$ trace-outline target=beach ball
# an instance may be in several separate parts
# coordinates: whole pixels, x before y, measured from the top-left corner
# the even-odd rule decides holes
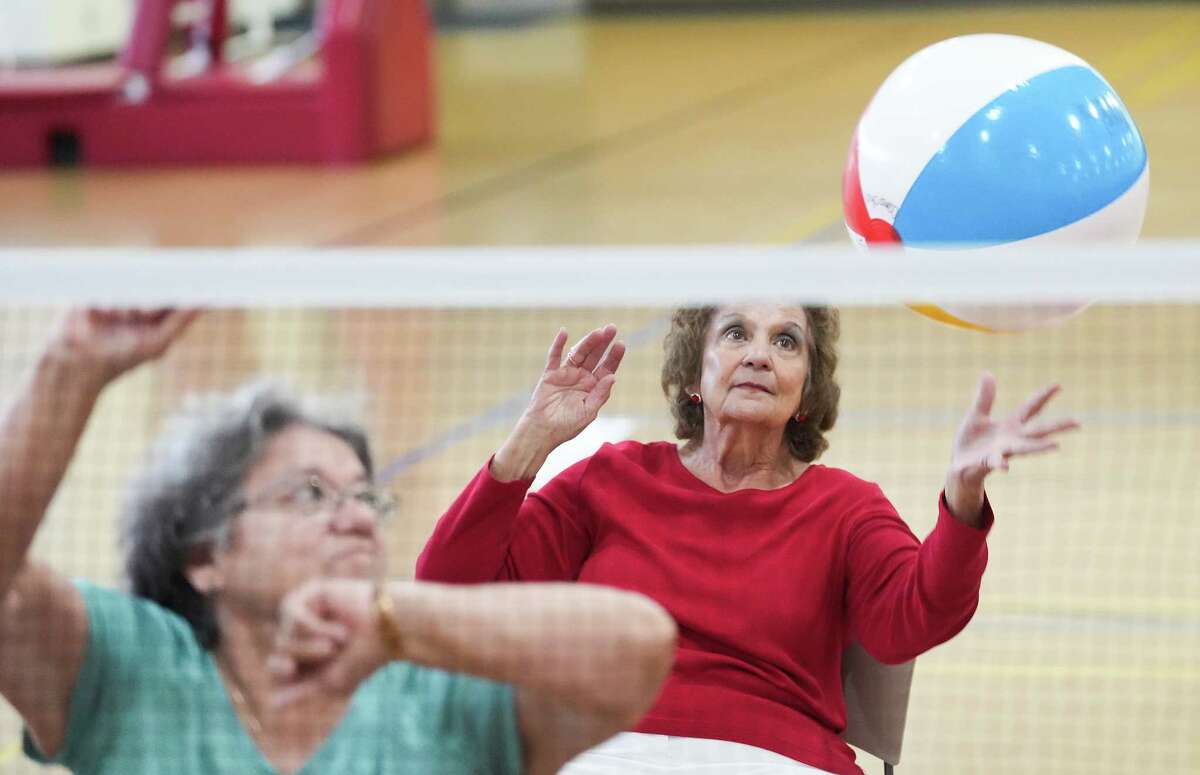
[[[944,40],[915,53],[889,75],[865,109],[852,138],[843,177],[843,210],[850,237],[860,248],[878,244],[902,245],[903,252],[952,249],[1001,253],[1024,246],[1072,242],[1133,243],[1141,230],[1149,193],[1149,165],[1143,138],[1125,105],[1104,77],[1080,57],[1044,42],[1012,35],[978,34]],[[1072,301],[1057,305],[996,305],[911,304],[915,310],[946,323],[987,331],[1019,330],[1068,316],[1086,304]]]

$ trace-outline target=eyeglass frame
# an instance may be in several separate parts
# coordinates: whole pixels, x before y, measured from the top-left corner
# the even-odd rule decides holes
[[[321,515],[330,516],[337,513],[349,500],[354,499],[373,513],[377,523],[382,523],[395,514],[398,506],[398,497],[391,491],[372,485],[353,491],[336,488],[326,479],[318,474],[309,473],[302,478],[287,479],[253,496],[242,495],[234,499],[228,508],[230,516],[235,516],[251,508],[257,508],[265,504],[273,504],[282,510],[297,513],[305,519]],[[313,486],[323,494],[317,501],[305,506],[299,503],[298,493]]]

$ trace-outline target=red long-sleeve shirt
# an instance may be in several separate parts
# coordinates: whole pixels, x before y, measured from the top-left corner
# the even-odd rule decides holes
[[[941,497],[937,526],[921,544],[877,486],[838,469],[811,464],[795,482],[780,489],[719,492],[686,470],[673,443],[606,445],[527,496],[530,481],[496,482],[485,465],[441,519],[417,562],[418,579],[454,582],[576,580],[635,590],[661,603],[677,620],[680,635],[676,661],[657,701],[634,731],[727,740],[758,746],[834,773],[860,773],[851,750],[839,736],[847,723],[840,675],[842,651],[852,638],[883,662],[904,662],[953,636],[969,621],[977,604],[992,513],[986,504],[982,530],[956,521]]]

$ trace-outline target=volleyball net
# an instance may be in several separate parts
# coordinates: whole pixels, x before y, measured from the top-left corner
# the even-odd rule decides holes
[[[34,546],[33,555],[71,575],[120,586],[117,521],[125,490],[166,418],[191,395],[224,391],[265,376],[299,392],[350,398],[371,434],[380,480],[400,496],[400,515],[387,525],[388,560],[395,575],[408,575],[436,520],[511,430],[545,361],[545,350],[561,325],[576,339],[591,328],[614,322],[629,349],[612,397],[592,426],[554,455],[542,474],[550,475],[609,441],[671,439],[672,422],[659,384],[664,336],[672,307],[765,298],[841,307],[840,415],[822,462],[879,483],[918,536],[931,530],[955,431],[983,370],[996,374],[1000,413],[1046,382],[1064,386],[1048,413],[1078,417],[1083,426],[1054,455],[1020,460],[987,482],[997,516],[979,610],[963,634],[918,659],[905,739],[903,770],[925,773],[1187,773],[1200,755],[1200,490],[1200,244],[1161,242],[1128,249],[1080,247],[994,256],[862,254],[820,247],[585,248],[382,251],[0,251],[0,389],[10,401],[65,307],[197,305],[206,311],[164,358],[123,378],[106,392]],[[1065,320],[1015,333],[989,334],[934,322],[905,306],[919,303],[1031,309],[1087,302],[1088,306]],[[8,705],[0,705],[0,773],[38,772],[16,751],[20,723]]]

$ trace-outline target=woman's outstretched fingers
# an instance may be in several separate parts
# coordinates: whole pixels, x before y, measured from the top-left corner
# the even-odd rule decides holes
[[[1060,447],[1057,442],[1049,440],[1029,440],[1015,443],[1005,452],[1006,458],[1038,454],[1056,450]]]
[[[1051,398],[1061,390],[1061,385],[1057,384],[1051,384],[1037,391],[1020,406],[1018,412],[1018,418],[1022,423],[1027,422],[1038,414],[1045,406]]]
[[[601,377],[611,374],[615,374],[622,360],[626,350],[624,342],[617,340],[612,343],[604,358],[595,373],[597,377]]]
[[[1058,420],[1034,424],[1028,427],[1024,430],[1024,434],[1027,438],[1034,439],[1041,439],[1064,432],[1078,429],[1080,426],[1079,422],[1072,418]]]
[[[583,368],[586,360],[594,345],[597,331],[593,330],[584,336],[569,349],[566,354],[563,365],[575,368]]]
[[[547,354],[546,370],[551,371],[557,369],[562,365],[563,350],[569,334],[565,328],[560,328],[554,339],[553,339]]]
[[[974,415],[989,416],[991,411],[996,394],[996,378],[989,372],[983,372],[980,377],[971,410]]]
[[[611,345],[615,339],[617,332],[616,325],[609,324],[598,330],[599,336],[593,349],[589,354],[587,360],[585,361],[584,368],[590,371],[595,370],[609,350]]]
[[[596,368],[608,347],[617,334],[615,325],[610,324],[602,328],[594,329],[574,349],[574,365],[589,372]]]

